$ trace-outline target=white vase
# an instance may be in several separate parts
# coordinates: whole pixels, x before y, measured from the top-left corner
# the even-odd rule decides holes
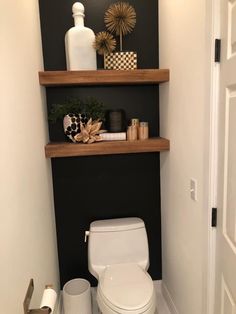
[[[79,2],[73,3],[72,9],[74,21],[75,26],[68,30],[65,36],[65,44],[66,56],[67,70],[71,71],[74,70],[97,70],[96,50],[93,46],[95,39],[95,34],[91,29],[84,26],[84,6]]]

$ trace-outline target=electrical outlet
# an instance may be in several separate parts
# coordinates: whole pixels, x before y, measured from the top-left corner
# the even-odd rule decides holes
[[[190,180],[190,196],[192,200],[197,201],[197,180],[192,178]]]

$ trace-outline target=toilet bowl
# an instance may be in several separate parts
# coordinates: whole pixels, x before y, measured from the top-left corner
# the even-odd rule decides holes
[[[152,280],[148,273],[135,264],[119,264],[106,267],[100,277],[97,292],[97,302],[102,313],[107,314],[115,313],[128,314],[154,313],[156,304],[155,293]]]
[[[147,271],[149,264],[148,241],[144,222],[139,218],[123,218],[119,219],[103,220],[93,222],[90,226],[90,231],[85,234],[89,235],[88,256],[88,264],[90,272],[98,279],[97,295],[97,301],[100,311],[104,314],[154,314],[156,309],[156,299],[154,286],[151,278]]]

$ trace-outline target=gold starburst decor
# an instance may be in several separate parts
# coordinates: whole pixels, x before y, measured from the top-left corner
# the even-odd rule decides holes
[[[101,130],[102,122],[99,120],[92,121],[91,117],[88,122],[84,125],[81,121],[80,124],[80,133],[76,134],[73,138],[77,141],[75,142],[81,142],[89,144],[100,141],[102,141],[100,134],[106,132],[105,130]]]
[[[120,36],[120,51],[122,51],[122,36],[126,35],[129,33],[131,33],[135,26],[136,22],[136,14],[135,10],[129,3],[125,2],[117,2],[113,4],[112,4],[105,13],[105,15],[104,20],[107,28],[110,32],[114,33],[118,36]]]
[[[115,50],[116,46],[116,41],[114,37],[110,33],[103,31],[97,34],[95,38],[94,47],[97,51],[99,55],[104,55],[110,53]]]

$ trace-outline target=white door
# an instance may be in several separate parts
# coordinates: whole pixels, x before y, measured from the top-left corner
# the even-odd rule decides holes
[[[218,193],[218,216],[216,258],[216,293],[214,314],[236,314],[236,0],[221,0],[221,34],[222,44],[220,84],[220,98],[219,121],[219,170]]]

